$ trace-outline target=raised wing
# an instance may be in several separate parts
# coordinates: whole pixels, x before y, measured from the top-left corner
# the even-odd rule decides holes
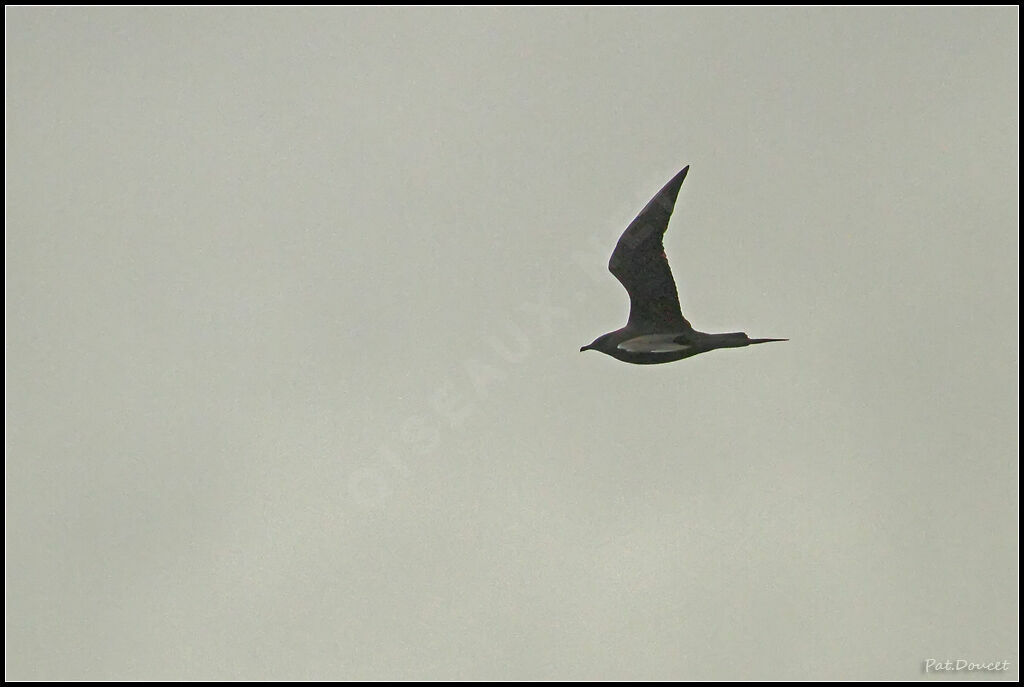
[[[688,172],[688,165],[665,185],[630,224],[620,238],[609,262],[609,270],[622,284],[630,296],[630,312],[627,326],[642,331],[660,332],[673,331],[692,331],[692,327],[682,315],[676,287],[663,246],[663,239],[680,187]]]

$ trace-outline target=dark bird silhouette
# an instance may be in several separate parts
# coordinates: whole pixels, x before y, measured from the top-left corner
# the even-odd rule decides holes
[[[627,290],[630,300],[630,314],[625,327],[601,336],[579,350],[596,350],[628,363],[639,364],[655,364],[675,361],[720,348],[733,348],[788,339],[752,339],[742,332],[713,334],[696,331],[684,317],[681,311],[677,291],[663,246],[663,238],[681,186],[689,170],[688,165],[665,185],[630,224],[620,238],[609,262],[609,269]]]

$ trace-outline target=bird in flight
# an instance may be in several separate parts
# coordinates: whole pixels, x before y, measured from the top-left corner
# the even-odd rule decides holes
[[[596,350],[622,361],[635,364],[655,364],[671,362],[720,348],[733,348],[788,339],[751,339],[743,332],[711,334],[694,330],[681,311],[677,291],[664,249],[663,238],[681,186],[689,170],[688,165],[668,182],[652,199],[627,228],[620,238],[609,262],[609,270],[624,286],[630,297],[630,309],[627,326],[601,336],[579,350]]]

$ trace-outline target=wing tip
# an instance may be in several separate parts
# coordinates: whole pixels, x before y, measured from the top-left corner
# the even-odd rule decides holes
[[[691,166],[687,165],[668,181],[662,191],[678,191],[685,179]]]

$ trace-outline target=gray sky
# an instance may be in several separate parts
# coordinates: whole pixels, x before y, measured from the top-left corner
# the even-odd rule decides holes
[[[21,9],[6,10],[6,675],[8,679],[563,679],[922,678],[926,659],[1012,662],[998,678],[1018,678],[1018,9],[845,9]],[[621,231],[650,197],[684,164],[692,164],[665,241],[687,317],[699,329],[791,338],[786,344],[720,351],[667,365],[638,368],[578,348],[626,321],[627,297],[604,265]]]

